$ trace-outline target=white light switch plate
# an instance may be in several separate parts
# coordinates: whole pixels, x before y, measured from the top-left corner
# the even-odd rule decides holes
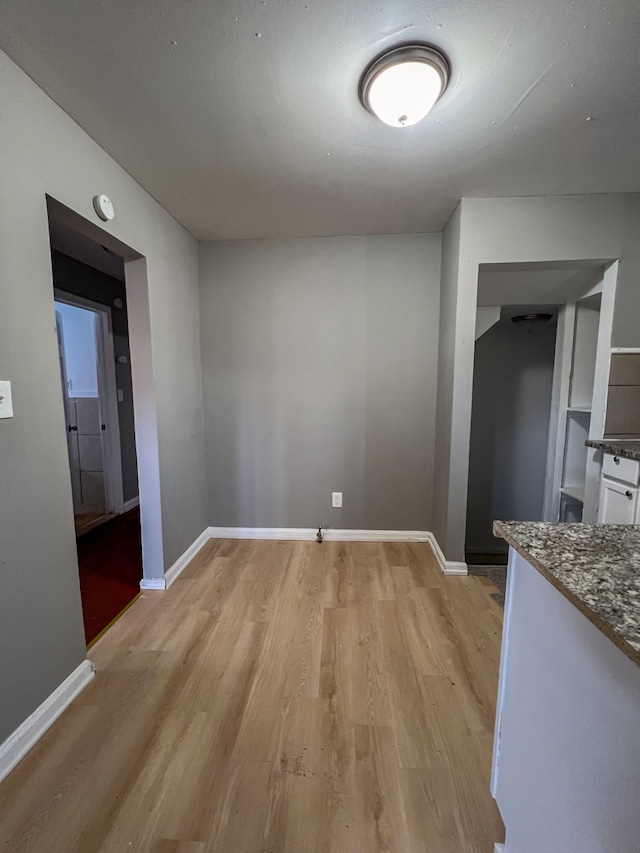
[[[343,497],[342,492],[332,492],[332,508],[342,508],[342,501]]]
[[[11,389],[11,381],[0,381],[0,418],[13,418],[13,411]]]

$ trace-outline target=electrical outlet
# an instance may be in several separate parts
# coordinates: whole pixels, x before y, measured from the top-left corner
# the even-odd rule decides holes
[[[343,496],[342,492],[332,492],[332,508],[342,508],[342,504]]]
[[[13,413],[11,389],[11,381],[0,381],[0,418],[13,418]]]

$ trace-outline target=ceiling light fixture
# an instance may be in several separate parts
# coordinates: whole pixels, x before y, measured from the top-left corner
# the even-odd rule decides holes
[[[440,51],[426,45],[416,44],[396,48],[382,55],[371,64],[362,77],[360,85],[360,97],[364,106],[386,124],[395,127],[406,127],[417,123],[425,117],[445,91],[450,77],[450,69],[448,61]]]
[[[551,320],[553,315],[550,313],[529,313],[527,314],[515,316],[511,318],[511,322],[515,324],[517,328],[523,329],[527,334],[532,334],[537,327],[546,324]]]

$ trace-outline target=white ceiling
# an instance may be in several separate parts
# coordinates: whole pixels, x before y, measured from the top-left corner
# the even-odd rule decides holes
[[[638,149],[640,144],[639,3],[635,0],[393,0],[87,0],[1,0],[0,46],[135,178],[199,239],[440,231],[460,197],[639,191]],[[367,113],[357,99],[358,79],[369,61],[387,48],[409,41],[437,43],[449,56],[454,74],[448,91],[426,121],[409,129],[388,128]]]
[[[533,310],[547,310],[549,305],[559,305],[580,298],[602,279],[603,263],[596,261],[572,265],[568,263],[550,264],[491,264],[481,265],[478,278],[477,305],[482,307],[497,306],[525,306]],[[514,313],[528,313],[525,309]]]

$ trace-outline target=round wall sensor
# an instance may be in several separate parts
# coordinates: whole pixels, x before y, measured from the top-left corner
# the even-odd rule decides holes
[[[110,199],[104,194],[94,196],[93,201],[93,205],[96,213],[101,220],[106,221],[112,220],[114,217],[114,208]]]

